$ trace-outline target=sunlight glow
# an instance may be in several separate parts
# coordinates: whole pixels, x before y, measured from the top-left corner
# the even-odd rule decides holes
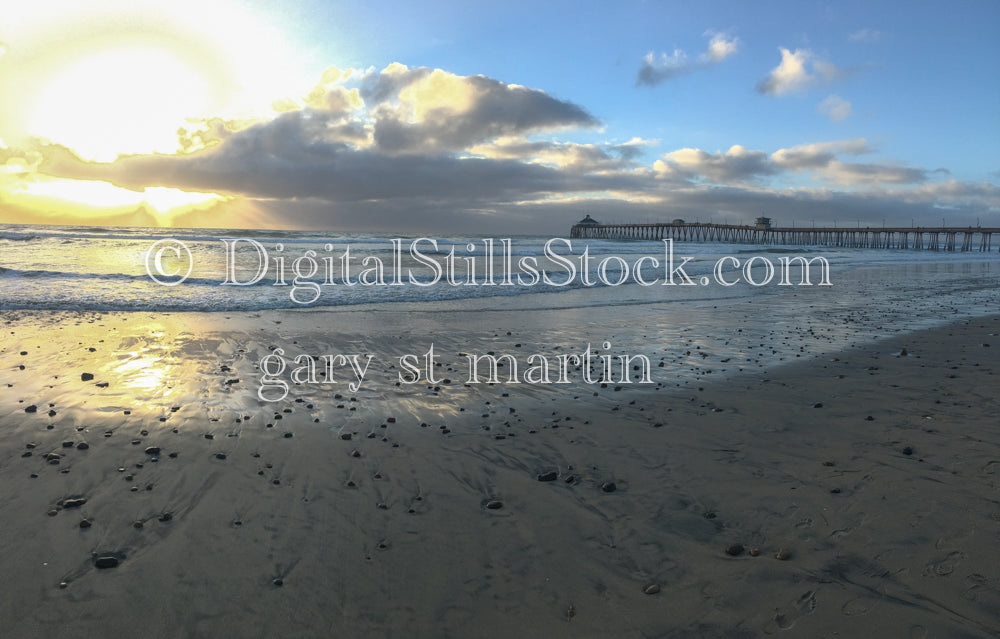
[[[206,107],[209,80],[165,49],[123,48],[93,54],[69,66],[49,82],[37,101],[29,127],[29,134],[53,140],[71,148],[85,159],[111,161],[120,154],[176,151],[178,143],[176,132],[186,117],[200,112]]]
[[[141,192],[121,188],[105,182],[61,179],[40,179],[25,184],[13,197],[13,201],[45,207],[51,210],[73,211],[85,207],[122,211],[141,207],[153,214],[161,225],[170,226],[173,219],[192,210],[209,206],[229,198],[212,193],[190,192],[164,187],[148,187]]]

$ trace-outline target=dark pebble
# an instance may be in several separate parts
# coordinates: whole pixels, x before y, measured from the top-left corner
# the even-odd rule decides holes
[[[648,595],[652,595],[656,594],[660,592],[660,586],[656,584],[650,584],[645,586],[643,590],[644,594]]]
[[[293,437],[293,433],[289,432],[287,432],[283,434],[284,438],[291,438]]]
[[[219,452],[221,453],[216,453],[215,458],[221,460],[225,460],[228,456],[224,453]]]
[[[913,449],[911,446],[907,446],[902,449],[902,453],[905,455],[909,456],[913,454]]]
[[[99,569],[105,569],[117,567],[120,563],[120,559],[116,556],[112,555],[101,555],[95,558],[94,563],[95,567]]]
[[[541,482],[548,482],[555,481],[558,477],[558,471],[549,471],[544,473],[537,475],[537,480]]]
[[[167,522],[171,521],[173,517],[171,513],[163,513],[158,517],[158,521],[163,522]]]
[[[283,586],[283,581],[281,578],[277,578],[272,581],[273,585],[278,587]]]
[[[610,493],[615,491],[617,487],[615,483],[610,481],[608,482],[604,482],[601,486],[601,490],[606,493]]]
[[[813,408],[822,408],[824,404],[820,403],[815,403],[813,406]]]
[[[730,546],[725,549],[726,554],[733,556],[738,556],[743,553],[745,549],[743,545],[739,544],[735,544]]]
[[[352,437],[352,433],[342,433],[340,436],[341,439],[346,441],[350,441]]]
[[[86,499],[81,497],[82,498],[72,498],[63,500],[62,505],[65,508],[73,508],[80,507],[88,501]]]
[[[32,452],[29,450],[30,451],[25,451],[22,455],[22,457],[30,457],[32,456]]]
[[[85,442],[81,442],[76,446],[78,450],[85,450],[89,449],[89,445]]]
[[[501,509],[503,507],[503,503],[498,500],[491,500],[486,503],[485,507],[488,509],[495,510]]]
[[[82,373],[81,376],[81,381],[89,381],[94,379],[94,375],[90,373]]]
[[[24,409],[24,412],[29,413],[35,413],[37,410],[37,406],[33,405],[30,405]]]
[[[65,441],[60,445],[64,448],[71,448],[74,446],[74,442],[70,441]]]
[[[88,519],[84,519],[80,521],[79,526],[82,529],[86,529],[91,527],[92,525],[92,521]]]
[[[156,446],[150,446],[145,449],[145,454],[150,455],[159,455],[161,451],[161,448]]]

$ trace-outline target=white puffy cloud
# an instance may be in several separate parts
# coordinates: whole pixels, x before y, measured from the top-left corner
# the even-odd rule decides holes
[[[713,33],[705,56],[712,62],[717,63],[722,61],[734,54],[738,51],[739,41],[737,37],[730,37],[722,33]]]
[[[759,81],[756,88],[758,92],[767,95],[779,96],[802,91],[812,86],[820,84],[826,84],[840,78],[845,74],[845,70],[838,67],[828,62],[817,58],[813,52],[807,49],[796,49],[794,52],[780,46],[781,61],[765,78]]]

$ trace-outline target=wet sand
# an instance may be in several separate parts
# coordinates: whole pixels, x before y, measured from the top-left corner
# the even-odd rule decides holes
[[[446,330],[419,322],[333,313],[189,314],[4,312],[0,404],[0,619],[5,637],[145,636],[150,637],[591,637],[786,636],[988,637],[1000,632],[1000,382],[1000,317],[979,318],[875,342],[868,326],[855,329],[858,346],[821,355],[823,336],[813,326],[775,336],[759,323],[710,343],[697,337],[665,346],[634,322],[607,323],[588,334],[537,330],[512,314],[457,320]],[[466,384],[463,352],[557,353],[597,345],[606,336],[631,349],[647,340],[654,384]],[[358,392],[351,393],[346,367],[335,385],[293,384],[284,402],[261,402],[256,364],[277,345],[289,354],[368,353],[375,357]],[[439,356],[437,384],[396,385],[400,354],[423,353],[432,341]]]

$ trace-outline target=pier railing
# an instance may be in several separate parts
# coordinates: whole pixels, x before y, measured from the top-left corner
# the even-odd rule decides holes
[[[968,227],[920,227],[898,228],[876,227],[840,228],[790,228],[784,227],[762,228],[750,225],[736,225],[705,223],[647,223],[643,224],[576,224],[571,229],[571,238],[654,240],[672,239],[679,242],[719,242],[739,244],[831,246],[851,248],[911,249],[991,252],[992,233],[1000,234],[1000,228]]]

